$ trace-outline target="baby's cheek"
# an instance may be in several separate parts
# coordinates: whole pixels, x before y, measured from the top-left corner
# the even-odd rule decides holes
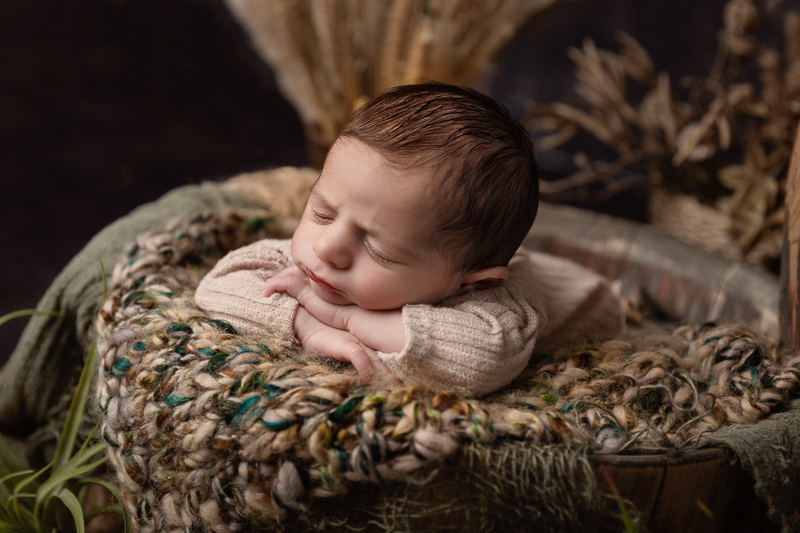
[[[293,239],[291,245],[290,251],[291,253],[291,257],[293,264],[298,266],[302,266],[302,261],[299,255],[299,245],[296,239]]]
[[[369,309],[378,310],[383,310],[398,309],[410,302],[409,300],[410,292],[408,289],[402,286],[392,286],[388,284],[391,282],[386,282],[381,286],[376,286],[371,294],[367,296]]]

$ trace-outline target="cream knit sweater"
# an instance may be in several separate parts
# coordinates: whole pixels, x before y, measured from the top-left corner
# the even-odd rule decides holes
[[[390,370],[401,380],[439,390],[454,390],[477,395],[489,393],[508,383],[525,368],[536,346],[538,352],[617,333],[624,323],[620,300],[603,277],[565,259],[520,249],[509,265],[510,279],[501,286],[451,297],[436,305],[420,304],[403,306],[402,312],[406,341],[405,347],[398,353],[377,352]],[[266,280],[292,264],[289,240],[264,240],[228,253],[201,282],[195,294],[196,304],[212,317],[229,322],[242,334],[257,338],[272,337],[288,344],[295,344],[293,322],[299,303],[292,297],[280,292],[266,299],[262,295]]]

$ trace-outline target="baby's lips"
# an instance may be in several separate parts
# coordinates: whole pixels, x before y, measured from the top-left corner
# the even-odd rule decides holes
[[[306,269],[306,272],[309,278],[323,288],[329,291],[334,292],[338,292],[338,289],[328,283],[324,280],[316,276],[310,269]]]

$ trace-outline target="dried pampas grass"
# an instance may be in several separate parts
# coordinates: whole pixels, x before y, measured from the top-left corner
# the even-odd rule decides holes
[[[467,86],[529,18],[553,4],[556,0],[402,0],[226,0],[229,7],[251,36],[255,48],[275,71],[282,91],[298,110],[310,140],[319,146],[329,147],[354,110],[367,100],[389,87],[426,79]]]

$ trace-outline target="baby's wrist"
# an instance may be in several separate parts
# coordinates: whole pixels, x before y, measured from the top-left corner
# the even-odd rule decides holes
[[[364,322],[365,316],[368,311],[356,305],[351,307],[349,310],[349,314],[344,321],[344,323],[346,330],[358,338],[359,337],[357,333],[360,329],[360,325]]]
[[[307,327],[312,316],[304,307],[298,306],[293,322],[293,332],[297,340],[302,343],[303,337],[307,329]]]
[[[401,351],[406,342],[401,309],[387,310],[368,310],[356,306],[347,324],[347,330],[362,342],[373,349],[384,352],[392,353]]]

